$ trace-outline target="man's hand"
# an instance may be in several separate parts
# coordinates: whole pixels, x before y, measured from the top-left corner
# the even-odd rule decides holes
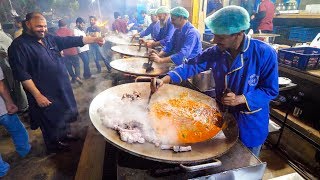
[[[46,107],[50,105],[51,104],[53,103],[47,99],[44,95],[40,94],[36,96],[35,97],[36,101],[38,105],[38,106],[42,107]]]
[[[159,57],[159,52],[158,51],[154,49],[150,49],[149,52],[149,56],[151,56],[153,54],[157,54]]]
[[[152,79],[150,84],[151,92],[153,93],[157,91],[164,83],[163,80],[159,79],[154,79],[156,78]]]
[[[104,37],[97,37],[85,36],[87,37],[83,37],[83,44],[89,44],[96,43],[100,46],[102,46],[105,42],[105,41]]]
[[[222,98],[222,102],[224,105],[231,106],[237,106],[237,105],[245,103],[245,99],[244,99],[243,95],[236,95],[232,92],[228,92],[230,93],[226,93]]]
[[[152,52],[150,56],[149,56],[151,61],[153,61],[157,63],[162,63],[162,59],[161,56],[160,58],[158,54],[153,52],[153,54]]]
[[[5,58],[9,56],[8,55],[5,51],[1,49],[0,52],[0,56],[1,58]]]
[[[11,103],[6,103],[6,108],[8,112],[8,114],[13,114],[17,112],[18,110],[18,108],[15,104]]]
[[[137,34],[133,34],[131,39],[130,42],[134,42],[133,41],[136,37],[140,37],[140,33],[135,33]],[[139,42],[140,44],[140,39],[141,39],[143,38],[139,38]]]
[[[96,44],[97,43],[100,47],[104,45],[102,44],[105,44],[105,39],[102,37],[98,37],[94,40]]]
[[[147,41],[145,42],[145,46],[149,48],[153,48],[154,44],[154,41],[152,40]]]

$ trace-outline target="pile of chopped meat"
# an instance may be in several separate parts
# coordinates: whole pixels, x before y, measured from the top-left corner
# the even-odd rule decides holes
[[[132,91],[134,92],[131,94],[127,93],[123,94],[122,98],[120,99],[123,100],[130,100],[128,101],[140,100],[141,98],[141,93],[136,91]]]
[[[172,150],[178,152],[191,151],[191,147],[176,146],[170,145],[163,145],[164,141],[160,140],[152,124],[151,123],[149,113],[146,109],[146,105],[145,101],[141,101],[141,93],[133,90],[133,93],[126,93],[119,97],[114,96],[104,100],[105,104],[97,109],[97,114],[98,114],[103,125],[109,128],[113,129],[118,132],[121,140],[128,143],[142,143],[149,142],[162,149]]]

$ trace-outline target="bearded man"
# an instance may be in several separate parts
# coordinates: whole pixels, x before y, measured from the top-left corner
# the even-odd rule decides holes
[[[29,113],[31,120],[31,129],[35,130],[40,126],[48,152],[58,152],[70,149],[66,141],[71,139],[69,127],[69,123],[76,120],[78,113],[77,107],[71,85],[68,77],[68,73],[60,53],[61,50],[73,47],[82,46],[86,44],[96,43],[102,45],[104,42],[103,38],[95,37],[61,37],[52,35],[47,33],[47,23],[45,18],[40,12],[33,12],[26,15],[26,19],[24,33],[13,41],[8,51],[10,64],[12,68],[15,79],[21,81],[26,92],[29,104]]]

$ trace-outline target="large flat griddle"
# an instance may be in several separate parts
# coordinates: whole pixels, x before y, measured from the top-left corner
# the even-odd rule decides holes
[[[142,47],[140,48],[139,46],[127,45],[119,45],[117,46],[113,46],[111,49],[116,52],[121,54],[130,56],[139,57],[147,57],[149,56],[147,51],[146,47]]]
[[[130,40],[133,38],[127,35],[109,35],[105,37],[105,40],[113,44],[118,45],[139,45],[137,41],[138,40],[133,39],[133,41]]]
[[[121,98],[124,93],[130,93],[134,90],[141,92],[141,95],[147,106],[147,101],[150,91],[150,83],[142,82],[137,83],[132,83],[124,84],[107,89],[96,96],[90,104],[89,113],[91,121],[95,127],[106,139],[109,142],[118,148],[137,156],[148,159],[168,163],[177,163],[181,164],[202,162],[207,161],[220,156],[227,152],[237,142],[239,131],[236,123],[230,123],[227,129],[229,136],[227,138],[222,131],[213,138],[207,141],[193,144],[191,144],[193,150],[189,152],[178,153],[168,150],[162,150],[151,143],[137,144],[131,144],[121,141],[117,132],[107,127],[103,126],[97,111],[98,108],[102,107],[108,98]],[[216,103],[215,100],[203,94],[193,90],[175,85],[165,84],[153,95],[150,104],[151,105],[160,99],[176,97],[183,92],[188,92],[195,100],[200,101],[209,105],[216,107]],[[127,109],[122,109],[125,114]],[[112,101],[107,102],[112,105]],[[123,107],[115,107],[120,109]]]
[[[118,59],[114,60],[110,63],[111,67],[121,72],[134,75],[143,76],[158,76],[166,73],[171,69],[169,68],[175,66],[171,63],[155,63],[155,62],[152,64],[153,70],[149,72],[147,72],[145,67],[143,67],[143,64],[148,62],[148,58],[132,57],[130,58]]]

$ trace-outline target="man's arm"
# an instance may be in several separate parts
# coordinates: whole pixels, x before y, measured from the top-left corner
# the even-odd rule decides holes
[[[185,41],[181,48],[179,52],[175,52],[177,53],[171,55],[170,58],[176,65],[178,65],[182,64],[184,59],[189,57],[193,50],[196,45],[196,43],[201,43],[200,40],[200,38],[195,31],[197,30],[192,31],[194,32],[189,32],[189,33],[186,37]]]
[[[17,106],[14,103],[10,95],[8,90],[3,81],[4,80],[0,80],[0,95],[3,99],[5,103],[8,113],[9,114],[13,114],[17,112],[18,110]]]
[[[35,99],[38,105],[38,106],[42,107],[46,107],[50,105],[52,102],[49,100],[43,95],[42,94],[38,89],[34,83],[33,80],[29,79],[30,80],[26,80],[22,82],[23,87],[30,93],[32,94],[32,95]]]
[[[84,36],[82,40],[83,44],[91,44],[96,43],[100,46],[101,46],[105,43],[105,39],[102,37],[96,37],[86,36],[85,38]]]
[[[149,36],[147,35],[151,34],[152,30],[152,26],[153,27],[151,23],[144,31],[140,32],[140,37]]]
[[[163,51],[162,50],[159,54],[153,53],[150,55],[150,59],[155,62],[160,63],[168,63],[172,62],[171,58],[169,57],[171,56],[165,57],[166,53]]]

